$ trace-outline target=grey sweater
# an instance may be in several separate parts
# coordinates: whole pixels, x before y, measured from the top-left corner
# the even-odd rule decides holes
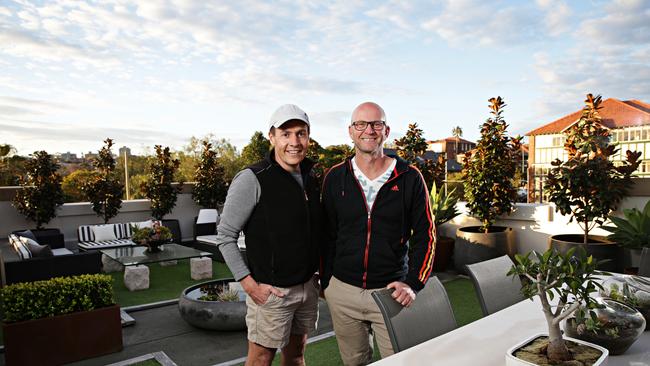
[[[217,245],[234,277],[238,281],[250,274],[250,270],[244,261],[240,253],[237,245],[237,241],[239,234],[243,229],[251,215],[260,198],[261,192],[261,188],[257,179],[252,170],[248,169],[244,169],[237,174],[233,179],[228,191],[220,221],[217,230]],[[302,187],[302,178],[300,173],[292,174]]]

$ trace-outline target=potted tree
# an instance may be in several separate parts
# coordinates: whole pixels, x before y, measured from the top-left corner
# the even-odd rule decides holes
[[[538,364],[533,360],[521,362],[529,357],[553,364],[574,359],[575,354],[582,351],[578,344],[585,344],[590,347],[597,350],[591,364],[598,365],[605,361],[608,355],[607,349],[590,343],[563,336],[560,327],[560,322],[568,318],[576,312],[581,312],[583,319],[588,311],[598,306],[596,300],[591,294],[601,287],[595,276],[601,273],[596,269],[598,263],[581,248],[573,255],[577,248],[572,248],[565,255],[551,248],[543,254],[532,252],[525,255],[515,254],[515,263],[506,275],[522,277],[522,292],[526,298],[539,297],[548,328],[548,335],[538,334],[510,349],[506,355],[506,365],[523,365]]]
[[[44,229],[44,225],[50,222],[57,214],[57,210],[64,202],[64,194],[61,186],[62,178],[58,171],[60,166],[51,155],[44,151],[35,151],[25,165],[25,175],[19,178],[21,189],[16,192],[12,202],[17,211],[36,224],[36,228],[32,232],[40,244],[46,244],[53,248],[64,247],[63,234],[57,229]]]
[[[434,258],[433,269],[436,272],[442,272],[446,271],[453,253],[454,243],[454,239],[452,238],[440,235],[439,227],[459,215],[456,205],[459,197],[455,194],[456,188],[445,194],[444,190],[438,188],[434,181],[431,189],[430,196],[430,202],[431,210],[433,215],[437,238],[436,243],[436,253]]]
[[[4,344],[4,357],[7,365],[59,365],[122,350],[122,333],[119,306],[114,302],[111,276],[95,274],[69,277],[59,277],[48,280],[13,284],[0,289],[2,304]]]
[[[164,216],[172,211],[176,203],[178,194],[182,190],[181,185],[175,186],[172,184],[174,180],[174,176],[179,167],[180,163],[179,159],[173,159],[169,147],[162,148],[162,145],[155,145],[156,156],[149,161],[148,168],[148,179],[140,186],[143,193],[151,202],[151,207],[152,217],[160,221],[172,230],[175,242],[180,244],[181,240],[180,233],[180,226],[178,220],[163,220]]]
[[[197,165],[194,176],[195,184],[192,190],[192,199],[199,205],[205,208],[216,209],[225,199],[227,192],[227,186],[224,179],[224,170],[218,160],[217,152],[212,148],[212,144],[207,140],[202,140],[203,148],[201,155],[201,159]]]
[[[570,215],[570,222],[576,220],[584,232],[580,235],[566,234],[554,235],[549,238],[549,246],[564,252],[577,245],[584,246],[586,251],[599,259],[609,259],[609,262],[603,262],[603,270],[621,272],[620,251],[615,244],[600,236],[589,235],[591,230],[604,222],[608,215],[627,194],[631,185],[631,175],[638,167],[640,153],[627,151],[625,160],[619,165],[615,165],[609,158],[618,151],[609,141],[610,131],[602,125],[599,113],[601,98],[588,93],[580,119],[565,132],[566,138],[565,148],[569,158],[564,162],[557,159],[552,163],[553,167],[548,174],[545,188],[549,201],[554,203],[557,211],[564,215]]]
[[[645,247],[650,247],[650,201],[648,201],[642,211],[635,208],[623,210],[624,218],[622,218],[610,215],[608,219],[612,222],[613,226],[602,226],[603,229],[612,233],[607,238],[623,247],[623,268],[625,273],[637,274],[641,256],[642,249]]]
[[[115,167],[116,163],[111,151],[114,142],[108,137],[104,142],[104,147],[98,152],[98,156],[93,162],[95,170],[88,181],[83,185],[83,189],[89,201],[91,202],[93,211],[107,223],[118,214],[122,204],[122,197],[124,193],[124,187],[120,182]]]
[[[502,115],[505,104],[500,96],[489,100],[492,117],[488,118],[481,128],[481,137],[475,150],[466,153],[462,174],[469,213],[481,221],[481,226],[462,227],[457,230],[454,254],[454,262],[457,270],[464,272],[464,265],[482,261],[506,254],[513,256],[516,251],[514,232],[512,228],[494,225],[497,217],[511,213],[517,198],[517,190],[512,181],[519,164],[520,155],[521,137],[512,138],[505,133],[508,126]]]

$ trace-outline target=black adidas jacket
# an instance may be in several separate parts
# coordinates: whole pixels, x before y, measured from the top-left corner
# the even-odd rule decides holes
[[[371,211],[368,211],[364,194],[353,172],[351,158],[331,168],[324,179],[322,197],[326,218],[326,239],[322,269],[321,283],[324,289],[333,275],[343,282],[362,288],[381,288],[394,281],[403,281],[416,291],[421,290],[431,274],[435,245],[435,229],[429,203],[428,191],[420,172],[397,156],[396,166],[389,179],[378,192]]]

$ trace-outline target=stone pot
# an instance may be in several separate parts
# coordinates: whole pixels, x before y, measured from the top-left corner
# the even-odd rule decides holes
[[[622,259],[622,248],[615,243],[608,240],[605,236],[589,235],[587,244],[582,243],[584,236],[579,234],[562,234],[558,235],[553,235],[549,237],[548,246],[557,250],[561,253],[565,253],[572,248],[580,246],[586,250],[587,255],[591,255],[598,260],[610,260],[598,267],[599,270],[622,273],[623,272]]]
[[[619,355],[624,353],[638,338],[643,332],[646,325],[646,321],[640,312],[635,309],[624,304],[610,299],[597,299],[597,302],[604,307],[591,310],[596,314],[600,325],[600,329],[596,331],[589,331],[582,325],[578,325],[575,317],[567,319],[564,325],[564,331],[568,336],[599,345],[608,349],[611,355]],[[611,335],[606,332],[612,332]]]
[[[629,274],[637,274],[640,263],[641,258],[642,248],[623,248],[623,265],[624,273]]]
[[[178,305],[181,316],[185,321],[194,326],[205,329],[227,331],[246,329],[245,317],[247,308],[245,300],[245,294],[243,290],[239,289],[239,301],[224,301],[202,300],[197,299],[202,295],[200,287],[209,286],[224,286],[228,287],[229,283],[236,281],[231,278],[224,278],[205,282],[191,286],[182,291]]]
[[[507,254],[513,259],[517,251],[516,246],[514,230],[510,227],[494,226],[490,227],[490,232],[486,233],[480,231],[480,226],[470,226],[457,229],[454,250],[454,264],[457,271],[462,273],[466,273],[465,265],[480,262],[498,257]]]

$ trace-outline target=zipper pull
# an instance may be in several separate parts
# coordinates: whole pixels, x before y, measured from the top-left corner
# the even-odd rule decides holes
[[[309,199],[306,191],[303,191],[305,198],[306,201],[309,201]]]

